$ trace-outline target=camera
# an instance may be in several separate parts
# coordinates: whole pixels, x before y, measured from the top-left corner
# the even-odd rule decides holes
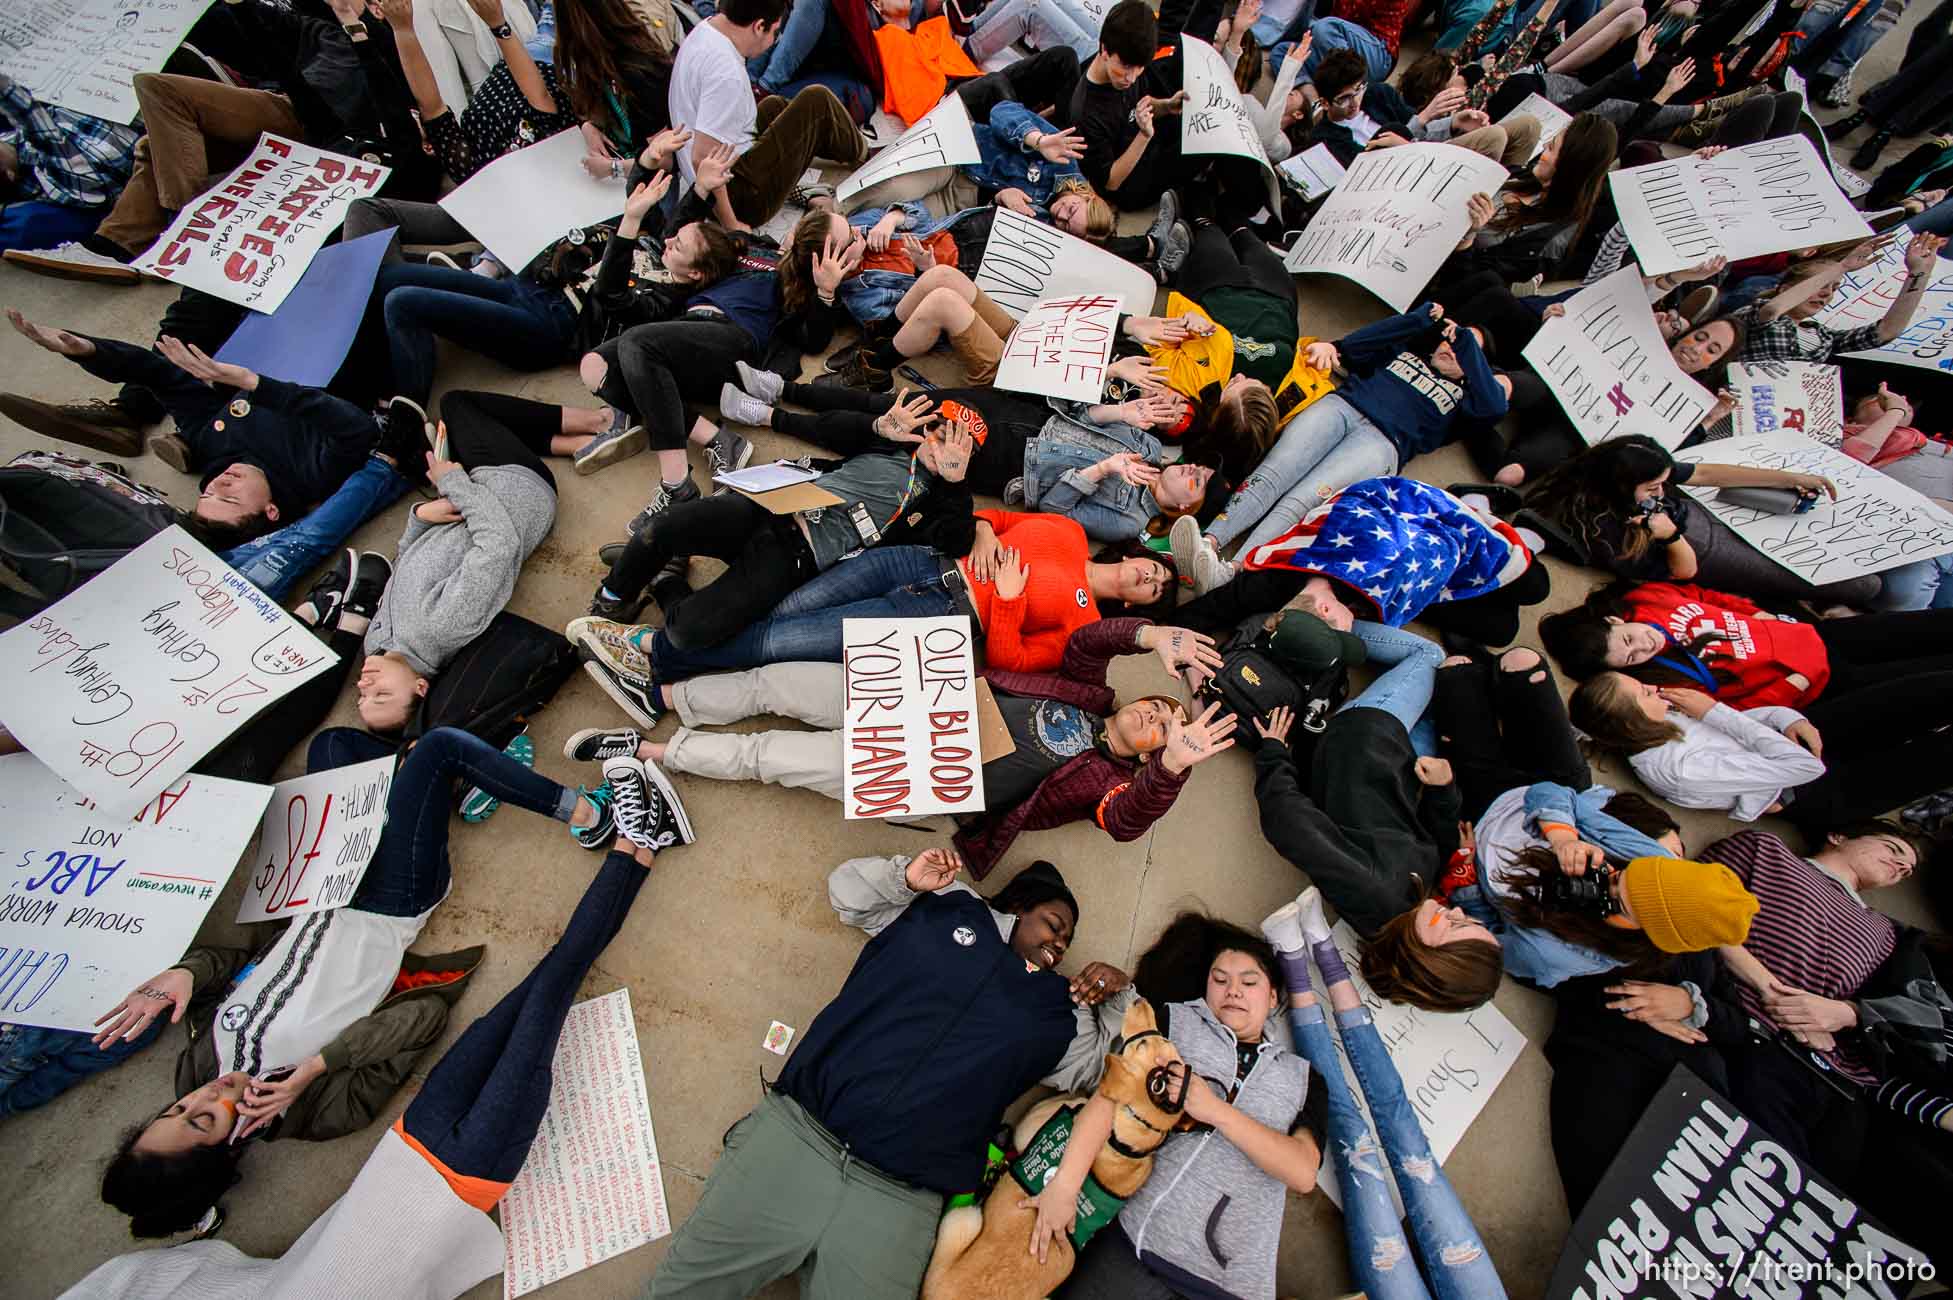
[[[1602,918],[1616,914],[1621,910],[1611,888],[1617,869],[1605,864],[1590,870],[1583,876],[1553,875],[1546,881],[1545,900],[1548,905],[1559,910],[1587,913]]]

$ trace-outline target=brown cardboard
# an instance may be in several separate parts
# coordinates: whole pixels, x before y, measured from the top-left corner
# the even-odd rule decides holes
[[[802,511],[844,504],[842,498],[812,482],[808,482],[756,493],[734,489],[774,514],[789,515]]]
[[[981,759],[985,764],[1014,753],[1015,746],[988,682],[979,678],[975,687],[977,699],[978,722]]]

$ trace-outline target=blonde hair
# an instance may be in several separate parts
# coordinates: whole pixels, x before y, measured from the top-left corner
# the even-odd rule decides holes
[[[1110,204],[1083,178],[1069,178],[1057,184],[1053,194],[1053,200],[1070,193],[1078,193],[1086,201],[1086,239],[1099,244],[1109,238],[1116,230],[1116,216]]]

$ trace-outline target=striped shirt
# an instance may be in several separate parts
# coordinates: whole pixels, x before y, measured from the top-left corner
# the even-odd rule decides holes
[[[1709,847],[1703,860],[1729,865],[1761,903],[1745,946],[1776,978],[1799,989],[1832,999],[1851,1000],[1894,950],[1899,929],[1892,920],[1860,903],[1838,882],[1772,834],[1746,830]],[[1876,1077],[1849,1042],[1842,1039],[1829,1057],[1841,1072],[1862,1083],[1875,1083]],[[1746,1012],[1767,1024],[1772,1023],[1752,989],[1740,985],[1739,998]]]

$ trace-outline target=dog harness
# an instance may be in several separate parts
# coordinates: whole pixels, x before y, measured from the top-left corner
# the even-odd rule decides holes
[[[1060,1107],[1054,1115],[1040,1128],[1021,1154],[1009,1166],[1010,1173],[1027,1194],[1037,1195],[1057,1172],[1073,1127],[1074,1108]],[[1082,1251],[1091,1237],[1114,1220],[1125,1200],[1110,1194],[1089,1171],[1078,1195],[1076,1219],[1069,1235],[1075,1249]]]

